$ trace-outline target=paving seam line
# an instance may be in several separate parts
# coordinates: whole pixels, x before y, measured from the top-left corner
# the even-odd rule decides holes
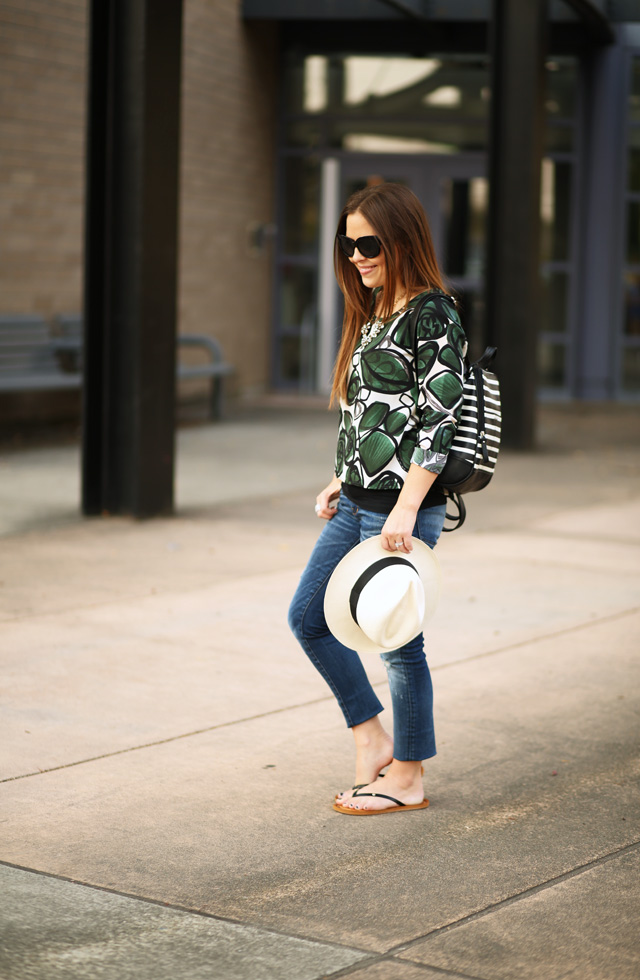
[[[6,623],[29,622],[49,616],[56,616],[62,613],[83,612],[93,609],[101,609],[115,602],[127,605],[133,602],[139,602],[144,599],[156,599],[165,593],[145,591],[135,595],[123,596],[111,596],[106,599],[64,609],[58,609],[14,616],[4,619],[0,619],[0,627]],[[212,587],[229,582],[242,581],[248,578],[260,578],[257,572],[250,575],[241,575],[223,578],[218,582],[211,583]],[[554,566],[561,568],[582,568],[582,566],[573,562],[554,562]],[[622,539],[615,539],[615,543],[637,548],[639,542]],[[523,533],[533,537],[549,537],[549,533],[542,531],[538,532],[525,530]],[[174,596],[186,595],[194,591],[193,588],[175,590],[168,594]],[[278,572],[288,572],[299,571],[299,565],[279,569]],[[539,559],[533,559],[526,563],[532,567],[541,563]],[[576,538],[583,540],[583,536],[573,535],[560,535],[572,540]],[[630,571],[622,573],[631,576],[636,572]],[[474,534],[480,535],[487,532],[476,531]],[[4,540],[4,536],[0,532],[0,540]],[[513,533],[509,530],[504,533]],[[494,531],[490,533],[500,533]]]
[[[265,926],[215,914],[119,890],[82,881],[77,879],[0,860],[1,866],[110,894],[166,909],[255,930],[290,939],[298,939],[315,945],[363,954],[363,958],[356,963],[325,976],[334,980],[354,974],[363,968],[382,962],[398,962],[411,965],[426,972],[430,971],[461,980],[487,980],[481,977],[413,961],[405,957],[399,961],[395,957],[428,939],[453,930],[468,923],[482,918],[540,892],[585,873],[638,848],[640,844],[638,840],[561,874],[467,915],[456,921],[437,928],[410,941],[398,945],[379,955],[355,946],[323,940],[296,933],[291,933]]]
[[[368,958],[376,959],[389,957],[387,953],[377,954],[368,949],[333,941],[285,931],[261,924],[212,913],[182,905],[84,881],[72,877],[24,866],[0,859],[0,868],[3,867],[66,883],[169,910],[243,928],[250,929],[289,939],[294,939],[320,946],[359,953]]]
[[[617,612],[562,628],[553,632],[531,637],[486,651],[430,667],[431,672],[445,670],[451,667],[500,654],[526,646],[540,643],[594,627],[616,621],[640,613],[640,606],[634,606]]]
[[[364,969],[383,963],[394,963],[403,966],[409,965],[418,970],[430,978],[435,974],[442,976],[443,980],[484,980],[491,980],[489,978],[463,973],[404,959],[397,959],[394,955],[384,954],[363,959],[349,966],[329,974],[324,974],[317,980],[340,980],[360,973]]]
[[[283,713],[332,701],[333,694],[308,701],[283,707],[196,730],[137,745],[52,767],[0,779],[0,784],[38,776],[97,761],[166,744],[183,739],[189,738]],[[632,607],[625,610],[549,633],[527,639],[488,651],[431,667],[431,672],[441,671],[467,663],[497,655],[529,645],[542,642],[596,626],[615,621],[640,612],[640,607]],[[384,680],[373,684],[373,688],[386,686],[388,681]]]
[[[415,946],[433,937],[441,935],[484,917],[534,895],[587,872],[635,850],[640,846],[640,840],[636,840],[615,850],[576,867],[570,870],[524,890],[469,914],[455,921],[436,928],[409,942],[401,944],[389,950],[386,955],[395,956],[402,952],[408,951]],[[413,961],[402,959],[408,962]]]

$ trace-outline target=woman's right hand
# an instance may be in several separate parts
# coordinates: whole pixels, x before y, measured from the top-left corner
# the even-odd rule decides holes
[[[337,500],[339,496],[341,487],[341,480],[336,477],[317,495],[315,509],[317,516],[322,519],[329,520],[335,516],[337,507]]]

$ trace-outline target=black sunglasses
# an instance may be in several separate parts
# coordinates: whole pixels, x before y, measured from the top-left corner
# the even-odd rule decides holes
[[[346,256],[353,257],[356,247],[364,258],[374,258],[380,254],[382,245],[378,237],[374,235],[360,237],[356,240],[339,233],[337,236],[340,247]]]

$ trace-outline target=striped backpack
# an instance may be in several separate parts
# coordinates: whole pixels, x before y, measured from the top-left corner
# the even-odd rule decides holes
[[[461,413],[455,436],[443,470],[434,482],[457,507],[457,514],[447,514],[447,518],[455,522],[452,527],[444,527],[445,532],[454,530],[462,525],[466,516],[466,508],[461,495],[483,489],[490,481],[493,475],[500,446],[501,422],[501,406],[499,382],[495,374],[490,370],[497,352],[496,347],[487,347],[481,358],[473,363],[466,362]],[[418,317],[424,305],[434,295],[430,292],[414,310],[411,320],[412,335],[416,339]],[[447,298],[455,303],[454,297]]]

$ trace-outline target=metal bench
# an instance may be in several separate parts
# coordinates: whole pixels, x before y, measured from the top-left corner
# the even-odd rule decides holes
[[[76,389],[82,385],[82,317],[77,314],[61,314],[54,319],[53,331],[43,317],[30,314],[0,315],[0,392]],[[202,335],[182,334],[177,337],[178,348],[186,347],[204,350],[209,358],[202,363],[188,364],[177,362],[177,380],[211,379],[210,405],[210,416],[216,419],[222,417],[222,379],[233,371],[233,367],[225,362],[221,346],[215,339]]]

